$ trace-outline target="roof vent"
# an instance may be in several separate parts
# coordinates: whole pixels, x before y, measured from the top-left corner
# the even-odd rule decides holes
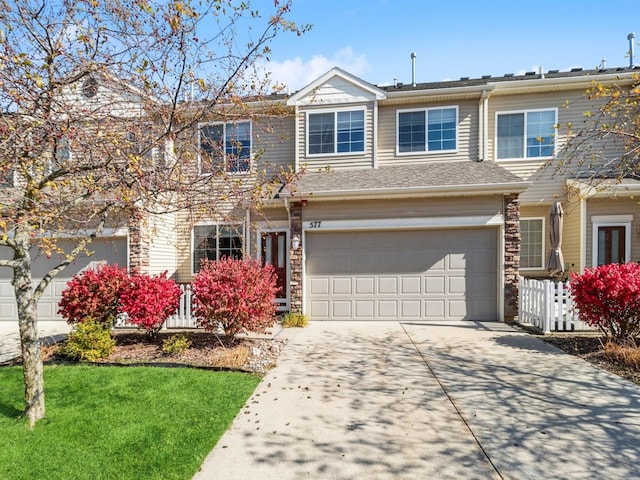
[[[506,78],[510,78],[514,76],[514,74],[512,73],[508,73],[504,74],[504,77]]]
[[[527,76],[531,76],[536,74],[536,72],[532,71],[528,71],[530,72],[526,72],[525,75]]]
[[[460,77],[460,80],[463,81],[467,81],[471,78],[467,76],[468,77]]]
[[[416,87],[416,58],[417,56],[415,52],[411,52],[412,66],[412,87]]]
[[[484,75],[480,78],[485,79],[487,79],[491,78],[491,75]]]
[[[550,70],[546,73],[551,74],[555,74],[559,73],[559,70],[555,69],[556,70]]]
[[[573,68],[572,67],[571,72],[579,72],[583,70],[582,68]]]
[[[632,70],[634,67],[634,45],[635,33],[631,33],[626,37],[629,41],[629,53],[628,51],[630,61],[629,66]]]

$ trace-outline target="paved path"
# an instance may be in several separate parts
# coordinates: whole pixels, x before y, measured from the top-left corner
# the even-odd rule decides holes
[[[531,479],[640,478],[640,388],[502,324],[459,322],[443,324],[418,324],[391,322],[368,324],[326,322],[314,324],[295,333],[279,359],[278,367],[267,375],[236,420],[206,460],[194,479],[368,479],[422,479],[431,478],[482,479]]]
[[[20,340],[18,322],[1,321],[0,324],[0,365],[9,362],[13,360],[21,355]],[[66,336],[71,328],[65,321],[43,321],[38,323],[41,342],[50,342],[57,341]]]

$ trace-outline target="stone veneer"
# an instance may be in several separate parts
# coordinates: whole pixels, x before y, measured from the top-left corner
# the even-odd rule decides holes
[[[300,313],[302,312],[302,253],[303,249],[302,238],[302,205],[299,203],[291,203],[289,212],[290,216],[290,230],[291,238],[297,235],[300,239],[300,247],[296,250],[290,249],[290,263],[291,269],[290,273],[291,277],[290,282],[290,311]]]
[[[521,239],[520,226],[520,202],[518,194],[509,194],[504,196],[504,218],[505,224],[504,237],[504,317],[506,322],[513,322],[518,313],[518,282],[520,262]]]
[[[132,215],[129,224],[129,268],[134,269],[140,273],[149,273],[149,261],[151,237],[148,226],[144,219],[139,218],[136,215]]]

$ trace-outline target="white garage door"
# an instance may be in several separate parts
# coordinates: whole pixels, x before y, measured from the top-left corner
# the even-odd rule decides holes
[[[66,284],[72,276],[91,265],[100,261],[125,267],[128,265],[127,241],[126,237],[106,239],[96,238],[89,247],[94,254],[90,257],[80,257],[74,262],[65,268],[51,283],[42,295],[38,304],[38,320],[42,321],[53,320],[64,320],[56,313],[62,291],[66,288]],[[11,283],[12,270],[4,268],[0,270],[0,321],[17,321],[17,308]],[[41,256],[36,256],[32,261],[32,272],[34,279],[40,280],[59,259],[56,255],[51,259]],[[67,252],[72,249],[71,241],[65,241],[60,244]],[[10,258],[10,249],[3,248],[0,252],[3,258]]]
[[[353,320],[399,319],[410,320],[497,320],[497,230],[493,228],[463,228],[459,229],[435,230],[332,232],[307,232],[305,239],[306,268],[306,311],[312,319]]]

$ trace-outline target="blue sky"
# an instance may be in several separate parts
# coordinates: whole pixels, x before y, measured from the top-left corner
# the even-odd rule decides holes
[[[374,84],[392,84],[395,78],[408,84],[411,80],[411,52],[416,52],[416,81],[423,82],[487,75],[498,76],[537,70],[541,66],[545,69],[595,68],[606,57],[608,67],[629,66],[627,34],[636,32],[636,66],[640,63],[640,3],[636,0],[611,0],[607,2],[591,0],[484,1],[416,0],[294,0],[290,19],[300,24],[313,23],[313,29],[301,37],[290,34],[280,34],[272,43],[271,62],[265,66],[272,72],[273,78],[288,85],[292,91],[297,90],[334,66],[338,66]],[[271,0],[258,0],[258,4]]]

